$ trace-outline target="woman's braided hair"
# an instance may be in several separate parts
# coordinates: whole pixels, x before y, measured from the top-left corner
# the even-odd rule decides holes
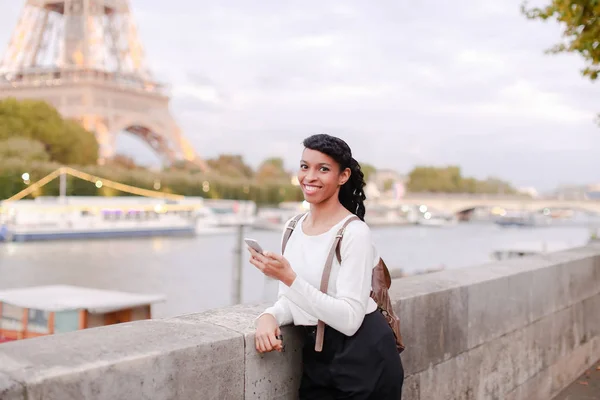
[[[306,148],[324,153],[334,159],[340,167],[340,172],[348,168],[352,171],[349,180],[340,188],[339,195],[339,201],[344,207],[364,221],[365,213],[366,212],[364,202],[366,198],[364,191],[365,184],[364,175],[359,164],[352,156],[351,150],[347,143],[341,139],[325,134],[319,134],[308,137],[304,140],[303,144]]]

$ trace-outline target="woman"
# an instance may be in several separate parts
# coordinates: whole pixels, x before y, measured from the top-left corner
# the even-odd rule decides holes
[[[284,256],[269,252],[260,254],[252,249],[250,262],[268,276],[280,281],[278,301],[256,320],[256,347],[259,352],[282,351],[282,339],[279,326],[292,323],[301,326],[306,339],[303,351],[303,372],[300,388],[300,399],[400,399],[404,374],[393,333],[370,296],[372,270],[379,258],[373,245],[370,230],[364,222],[364,176],[348,145],[341,139],[327,135],[314,135],[305,140],[298,178],[306,200],[310,205],[310,212],[301,218],[287,244]],[[327,295],[319,290],[323,269],[331,246],[340,227],[355,214],[361,221],[350,222],[345,230],[341,247],[341,264],[334,258]],[[324,343],[321,351],[315,350],[317,320],[325,322]]]

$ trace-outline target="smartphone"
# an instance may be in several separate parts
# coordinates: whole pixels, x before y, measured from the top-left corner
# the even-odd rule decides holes
[[[245,238],[244,240],[248,246],[255,250],[256,251],[261,254],[264,252],[262,248],[255,239]]]

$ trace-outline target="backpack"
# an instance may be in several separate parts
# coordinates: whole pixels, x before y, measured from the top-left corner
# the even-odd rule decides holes
[[[391,277],[388,269],[384,261],[380,258],[378,264],[374,267],[372,275],[372,288],[370,296],[376,303],[379,311],[382,313],[393,332],[395,337],[398,353],[400,353],[405,349],[400,332],[400,322],[394,311],[389,297],[388,290],[391,285]],[[329,280],[334,253],[341,265],[341,243],[345,229],[349,223],[356,220],[360,220],[358,217],[354,216],[347,220],[338,232],[327,258],[323,272],[320,289],[323,293],[327,293]],[[301,214],[294,217],[290,222],[286,228],[282,243],[282,254],[284,253],[287,243],[297,224],[304,214]],[[322,349],[325,324],[320,319],[318,322],[315,349],[319,353]]]

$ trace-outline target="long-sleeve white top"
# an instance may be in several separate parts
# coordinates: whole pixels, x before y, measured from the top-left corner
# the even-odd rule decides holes
[[[328,254],[338,231],[349,216],[324,233],[317,235],[308,235],[304,233],[302,226],[307,213],[298,223],[287,244],[284,255],[297,275],[292,285],[288,288],[284,283],[279,282],[278,299],[275,304],[264,311],[275,317],[280,326],[292,323],[296,325],[316,325],[319,319],[329,326],[348,336],[352,336],[360,328],[365,315],[376,310],[377,305],[370,296],[372,272],[378,261],[379,257],[372,240],[370,228],[363,221],[353,221],[346,227],[341,244],[341,265],[335,256],[332,266],[327,295],[319,290],[323,271]]]

